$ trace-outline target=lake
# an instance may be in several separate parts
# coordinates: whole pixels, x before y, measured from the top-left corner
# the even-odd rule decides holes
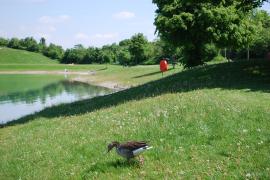
[[[80,82],[73,81],[69,78],[62,75],[17,75],[0,75],[0,124],[4,124],[10,121],[15,120],[22,117],[42,110],[49,107],[63,103],[68,103],[76,101],[94,97],[108,94],[113,92],[112,90],[107,88],[95,86]]]

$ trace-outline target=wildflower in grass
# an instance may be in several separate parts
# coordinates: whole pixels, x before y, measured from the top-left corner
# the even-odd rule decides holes
[[[168,112],[167,111],[163,111],[163,114],[164,118],[168,118]]]
[[[161,113],[161,111],[159,109],[156,113],[156,116],[159,117],[160,117]]]
[[[247,129],[243,129],[243,133],[247,133],[249,131]]]
[[[250,178],[251,176],[250,172],[249,174],[248,172],[246,175],[247,178]]]

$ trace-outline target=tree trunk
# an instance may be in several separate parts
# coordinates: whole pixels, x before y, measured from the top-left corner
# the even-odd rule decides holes
[[[186,56],[187,60],[186,65],[188,67],[192,67],[196,66],[201,65],[203,64],[202,57],[203,59],[202,54],[202,48],[203,46],[197,43],[193,43],[195,44],[188,48],[186,48]]]
[[[248,44],[247,51],[247,60],[250,60],[250,49]]]

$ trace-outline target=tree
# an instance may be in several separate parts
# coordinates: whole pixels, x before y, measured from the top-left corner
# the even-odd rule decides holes
[[[46,40],[43,36],[40,40],[40,43],[39,44],[45,47],[46,45]]]
[[[111,44],[113,45],[104,45],[101,49],[102,62],[105,63],[109,63],[116,62],[116,58],[118,49],[118,46],[115,44]]]
[[[8,40],[4,38],[1,38],[0,36],[0,46],[7,46],[8,44]]]
[[[89,47],[86,49],[86,53],[84,57],[83,63],[86,64],[90,64],[94,62],[95,62],[96,54],[95,48],[93,47]]]
[[[64,52],[63,48],[60,46],[56,45],[52,43],[43,51],[43,53],[44,55],[53,59],[56,59],[61,60],[63,56]]]
[[[46,46],[47,48],[46,43],[46,39],[43,37],[42,37],[39,42],[38,47],[39,45],[39,50],[42,54],[44,51],[45,49],[46,51]]]
[[[270,50],[270,16],[268,12],[261,10],[254,10],[245,21],[246,29],[251,33],[244,37],[244,39],[246,43],[246,46],[240,47],[242,48],[237,49],[236,53],[237,57],[238,58],[242,59],[247,57],[247,59],[252,58],[264,58]]]
[[[87,54],[87,50],[80,44],[76,45],[75,44],[74,48],[70,49],[67,49],[65,52],[63,57],[60,62],[63,63],[71,63],[82,64],[86,64],[87,62],[85,58],[86,54]]]
[[[120,64],[125,66],[130,65],[131,65],[131,57],[130,53],[127,48],[122,48],[124,49],[121,49],[118,55],[118,57],[117,57]]]
[[[235,1],[230,0],[204,1],[200,0],[196,1],[190,0],[183,1],[177,0],[152,0],[157,5],[158,9],[156,11],[155,26],[161,38],[179,47],[184,45],[185,56],[187,60],[186,62],[186,66],[195,66],[203,64],[203,48],[206,43],[214,43],[221,47],[231,46],[232,47],[239,47],[246,41],[242,39],[248,34],[243,30],[245,27],[242,20],[246,17],[246,13],[258,6],[262,3],[262,1],[254,0],[233,0]]]
[[[21,48],[20,41],[18,38],[12,38],[8,43],[8,45],[7,46],[11,48],[18,49],[20,49]]]
[[[142,33],[138,33],[131,37],[131,41],[129,47],[129,51],[131,55],[131,59],[133,64],[136,65],[141,63],[146,60],[146,54],[145,48],[148,42],[147,40]]]
[[[37,42],[36,41],[33,37],[26,37],[26,38],[21,40],[21,45],[25,50],[33,52],[37,52],[39,51],[39,47]]]
[[[252,22],[252,23],[256,29],[256,35],[253,40],[251,46],[250,44],[251,55],[256,58],[263,58],[270,50],[270,14],[267,12],[262,10],[258,10],[254,12],[251,18]]]

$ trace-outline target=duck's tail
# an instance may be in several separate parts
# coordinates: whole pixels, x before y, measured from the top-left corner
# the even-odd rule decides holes
[[[145,151],[153,148],[152,146],[145,146],[143,147],[142,147],[133,151],[133,155],[136,156],[140,154]]]

